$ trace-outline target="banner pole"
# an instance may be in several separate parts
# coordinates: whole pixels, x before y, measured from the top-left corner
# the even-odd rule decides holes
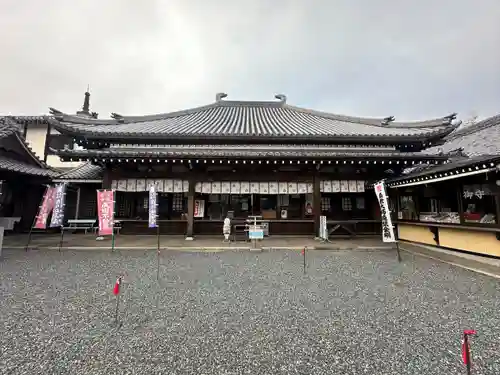
[[[41,207],[42,207],[43,203],[45,200],[48,193],[49,188],[48,184],[45,189],[45,193],[43,194],[42,199],[41,206],[40,204],[36,213],[29,231],[28,238],[25,248],[26,253],[27,252],[30,244],[31,243],[31,239],[34,227],[39,216]]]
[[[160,264],[160,233],[159,222],[157,222],[157,280],[159,280]]]
[[[61,252],[61,250],[64,238],[64,226],[59,227],[61,228],[61,233],[59,245],[59,252]]]

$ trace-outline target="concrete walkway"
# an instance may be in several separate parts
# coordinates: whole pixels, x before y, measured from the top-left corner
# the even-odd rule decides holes
[[[305,247],[309,249],[339,250],[362,249],[390,249],[394,246],[384,244],[377,238],[342,239],[334,240],[329,243],[323,243],[311,237],[299,236],[278,236],[276,237],[267,237],[262,241],[257,242],[256,249],[295,249],[299,250]],[[160,249],[183,250],[248,250],[254,248],[251,242],[223,242],[221,237],[207,236],[199,236],[190,242],[182,236],[161,235],[160,240]],[[98,241],[94,234],[69,234],[64,235],[61,249],[68,250],[106,250],[112,248],[112,241],[110,237]],[[115,239],[114,248],[118,250],[131,250],[135,249],[148,250],[158,249],[158,237],[150,235],[116,235]],[[58,234],[33,234],[30,241],[29,249],[46,249],[51,250],[58,249],[62,237]],[[4,240],[4,248],[13,249],[24,249],[28,242],[28,234],[6,236]]]
[[[378,250],[395,251],[395,244],[385,244],[376,238],[333,239],[328,243],[323,243],[311,237],[303,236],[277,236],[266,237],[263,241],[259,241],[255,247],[249,242],[223,242],[221,237],[209,236],[199,236],[189,242],[182,236],[162,235],[160,239],[160,249],[165,250],[216,252],[230,250],[301,250],[305,247],[311,250]],[[500,259],[492,258],[429,246],[401,241],[399,246],[402,251],[440,261],[494,277],[500,278]],[[94,234],[73,234],[69,233],[64,235],[61,250],[111,250],[112,242],[110,237],[97,241]],[[148,235],[117,235],[115,239],[114,250],[157,250],[158,240],[156,236]],[[29,249],[44,250],[58,250],[61,238],[60,234],[32,234]],[[12,235],[5,236],[3,247],[7,249],[25,249],[28,242],[28,234]]]
[[[440,261],[476,272],[500,279],[500,259],[466,253],[455,250],[442,249],[437,247],[401,241],[400,244],[400,249],[409,253],[416,255],[421,256]]]

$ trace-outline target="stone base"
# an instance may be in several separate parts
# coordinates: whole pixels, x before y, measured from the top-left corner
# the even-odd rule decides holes
[[[186,242],[187,241],[191,241],[195,239],[191,236],[189,236],[185,237]]]

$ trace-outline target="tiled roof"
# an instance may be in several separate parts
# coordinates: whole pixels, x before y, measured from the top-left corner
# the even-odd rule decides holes
[[[425,151],[431,153],[442,153],[446,154],[459,149],[463,149],[463,154],[470,156],[475,156],[488,154],[491,155],[500,155],[500,115],[496,115],[472,125],[456,130],[445,138],[445,142],[443,145],[429,148]]]
[[[101,180],[102,176],[103,168],[99,166],[94,165],[90,163],[86,163],[82,165],[60,174],[54,179],[59,180]]]
[[[302,145],[290,147],[290,145],[170,145],[162,147],[120,147],[104,149],[74,150],[50,150],[56,154],[68,158],[108,158],[117,157],[134,159],[135,158],[194,158],[198,157],[223,158],[229,157],[240,158],[289,158],[304,157],[329,159],[350,157],[355,158],[384,158],[426,160],[435,160],[437,155],[429,155],[423,152],[400,152],[392,148],[374,147],[369,148],[325,145]],[[445,160],[446,157],[439,157]]]
[[[460,158],[455,160],[451,160],[445,164],[435,165],[428,165],[426,166],[420,165],[403,175],[389,180],[388,183],[392,184],[396,182],[410,180],[416,178],[438,174],[464,169],[469,169],[474,170],[476,165],[479,168],[483,169],[489,166],[494,167],[500,160],[500,155],[482,155],[469,158]]]
[[[110,120],[86,119],[64,114],[52,109],[55,119],[48,120],[55,128],[64,133],[96,138],[114,139],[140,137],[145,138],[159,138],[188,140],[202,137],[206,140],[213,139],[270,139],[277,140],[288,138],[293,140],[302,139],[348,139],[359,140],[365,138],[386,138],[391,141],[404,140],[424,140],[444,137],[460,124],[453,124],[455,114],[441,118],[422,122],[404,123],[394,122],[392,118],[381,119],[353,117],[331,114],[287,105],[284,101],[274,102],[248,102],[220,100],[209,105],[177,112],[147,116],[132,116],[128,117],[116,115]]]
[[[0,169],[19,173],[29,175],[53,177],[59,173],[50,169],[38,167],[33,165],[6,157],[0,155]]]

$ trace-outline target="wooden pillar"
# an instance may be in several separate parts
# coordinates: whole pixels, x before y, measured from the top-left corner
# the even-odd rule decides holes
[[[494,188],[495,212],[497,227],[500,227],[500,186],[495,183]],[[500,233],[497,232],[497,239],[499,239],[500,241]]]
[[[105,166],[103,173],[102,188],[103,189],[111,189],[112,181],[112,176],[111,169],[109,166]]]
[[[75,219],[78,219],[79,217],[80,206],[81,194],[81,188],[82,187],[78,186],[77,191],[76,201],[75,214]]]
[[[194,207],[195,189],[195,185],[196,183],[194,178],[190,178],[189,180],[188,197],[188,210],[187,208],[188,214],[187,219],[186,240],[193,240],[194,224]]]
[[[313,202],[314,224],[314,228],[315,234],[314,232],[315,237],[319,236],[320,223],[321,209],[321,197],[320,182],[321,180],[318,172],[314,175],[313,186]]]
[[[460,224],[464,224],[465,222],[464,216],[463,197],[463,189],[462,184],[457,182],[456,192],[457,196],[457,200],[458,208],[457,206],[459,216]]]

